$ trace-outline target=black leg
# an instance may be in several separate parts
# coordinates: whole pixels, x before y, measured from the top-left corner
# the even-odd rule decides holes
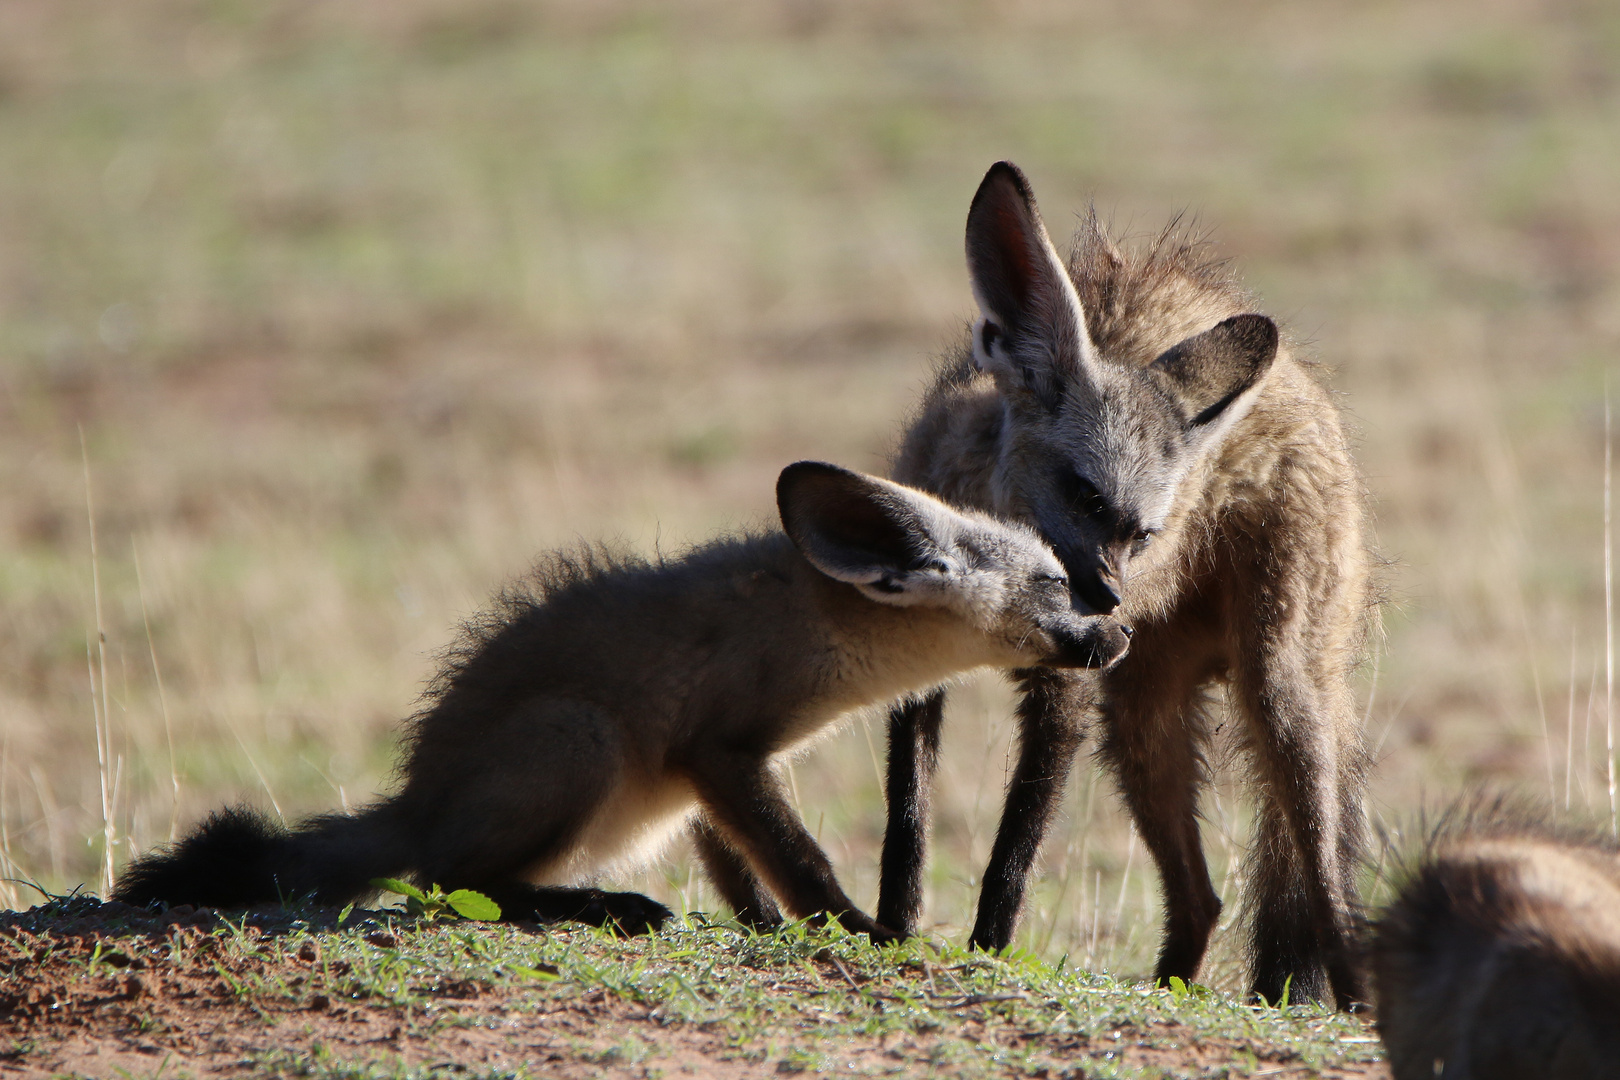
[[[1208,725],[1202,702],[1200,674],[1205,665],[1163,663],[1161,657],[1187,652],[1175,639],[1165,642],[1139,626],[1132,653],[1105,677],[1101,757],[1113,773],[1128,812],[1158,871],[1164,911],[1163,936],[1154,978],[1162,984],[1173,977],[1194,982],[1223,907],[1211,881],[1199,834],[1199,800],[1207,781],[1206,749]]]
[[[1330,991],[1325,970],[1319,960],[1322,950],[1315,913],[1304,886],[1304,871],[1281,811],[1263,802],[1254,840],[1248,877],[1252,884],[1254,915],[1250,930],[1250,945],[1252,957],[1251,996],[1274,1005],[1281,1003],[1285,993],[1292,1004],[1325,1000]]]
[[[1293,1003],[1331,999],[1341,1011],[1369,1000],[1355,942],[1357,911],[1356,872],[1360,865],[1364,833],[1365,749],[1350,693],[1340,672],[1309,669],[1296,661],[1299,651],[1261,635],[1244,650],[1247,663],[1238,669],[1236,687],[1249,723],[1258,779],[1260,828],[1248,886],[1252,909],[1253,993],[1275,1003],[1286,988]]]
[[[930,827],[932,782],[938,758],[940,734],[946,691],[939,689],[920,699],[910,699],[894,707],[889,714],[886,790],[888,817],[881,859],[881,871],[877,917],[879,923],[907,934],[914,933],[922,904],[922,886]]]
[[[776,777],[757,755],[711,752],[689,770],[710,825],[720,830],[733,849],[745,853],[749,863],[759,871],[788,912],[800,918],[821,919],[834,915],[852,932],[866,933],[879,943],[903,937],[858,910],[838,883],[830,862],[788,802]]]
[[[782,918],[778,905],[744,860],[706,820],[700,819],[693,828],[693,837],[698,855],[710,880],[726,904],[731,907],[738,921],[757,930],[769,929],[781,925]]]
[[[1254,920],[1251,932],[1254,995],[1276,1003],[1286,990],[1293,1004],[1331,999],[1341,1011],[1369,1000],[1354,941],[1356,906],[1353,867],[1339,864],[1359,853],[1361,780],[1358,762],[1345,767],[1334,755],[1354,756],[1359,748],[1334,745],[1335,730],[1307,715],[1281,734],[1256,741],[1267,780],[1260,806],[1260,826],[1250,880]]]
[[[1072,764],[1083,739],[1083,727],[1095,684],[1094,677],[1041,669],[1028,669],[1013,673],[1023,693],[1017,712],[1021,753],[1008,788],[1002,819],[984,877],[977,920],[970,939],[972,947],[996,950],[1009,945],[1022,910],[1027,880],[1052,817],[1063,796]]]

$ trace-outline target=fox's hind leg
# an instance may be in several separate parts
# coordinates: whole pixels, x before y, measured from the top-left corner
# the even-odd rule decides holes
[[[1200,840],[1198,801],[1207,776],[1204,756],[1205,724],[1199,698],[1202,672],[1190,664],[1170,665],[1164,658],[1178,651],[1138,639],[1132,653],[1105,677],[1102,757],[1114,773],[1128,812],[1159,870],[1166,924],[1154,978],[1162,983],[1173,977],[1194,982],[1223,905],[1214,889]]]
[[[1362,799],[1365,767],[1360,728],[1343,678],[1313,677],[1294,661],[1301,652],[1296,643],[1260,642],[1244,650],[1250,662],[1237,673],[1236,685],[1250,724],[1249,737],[1256,761],[1260,806],[1250,877],[1254,993],[1275,1003],[1286,990],[1294,1002],[1323,998],[1330,985],[1335,1005],[1342,1010],[1368,999],[1354,948],[1355,876],[1364,842]]]
[[[778,905],[741,855],[736,852],[719,832],[701,817],[693,826],[693,837],[697,852],[710,880],[722,898],[732,908],[737,921],[757,930],[765,930],[781,925],[782,918]]]
[[[406,808],[423,856],[415,872],[420,884],[477,890],[498,902],[505,920],[576,921],[637,933],[653,929],[672,916],[668,908],[640,894],[529,884],[530,877],[564,872],[591,821],[606,810],[622,789],[625,755],[619,726],[591,704],[536,697],[474,726],[431,716],[425,724],[440,726],[419,736],[406,770],[407,783],[397,802]]]
[[[1359,607],[1358,579],[1319,572],[1282,574],[1272,586],[1239,600],[1240,639],[1235,642],[1232,679],[1255,769],[1258,823],[1245,899],[1250,910],[1253,993],[1275,1003],[1286,992],[1292,1001],[1321,999],[1329,989],[1339,1010],[1368,999],[1356,947],[1356,878],[1364,846],[1365,746],[1348,679],[1359,645]],[[1252,582],[1262,576],[1254,566],[1240,567],[1234,577]]]
[[[879,923],[904,933],[914,933],[922,904],[922,884],[931,819],[932,784],[938,759],[946,691],[939,688],[924,698],[904,701],[890,709],[888,721],[888,758],[885,790],[889,812],[881,857],[881,870],[877,916]]]

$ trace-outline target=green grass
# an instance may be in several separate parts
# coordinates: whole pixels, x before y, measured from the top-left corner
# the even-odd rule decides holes
[[[228,1023],[237,1044],[253,1046],[250,1073],[314,1077],[430,1075],[432,1069],[490,1069],[485,1075],[542,1075],[582,1064],[600,1066],[604,1075],[672,1075],[731,1063],[752,1072],[961,1077],[1112,1077],[1301,1075],[1375,1061],[1375,1041],[1362,1021],[1309,1008],[1246,1006],[1200,986],[1155,990],[1015,953],[996,957],[922,940],[880,949],[835,927],[818,931],[798,923],[766,936],[694,916],[654,936],[624,940],[588,928],[542,932],[468,923],[413,924],[395,912],[355,912],[345,930],[332,929],[332,911],[292,911],[263,933],[257,919],[162,939],[127,935],[104,923],[93,950],[35,951],[35,977],[48,982],[73,969],[67,1019],[90,1026],[112,1053],[131,1024],[148,1047],[172,1049],[179,1074],[205,1068],[193,1026],[152,989],[121,1008],[129,1017],[91,1015],[92,987],[134,971],[152,988],[173,972],[212,970],[216,1005],[200,1020],[201,1031],[219,1024],[220,1009],[239,1018]],[[75,1027],[57,1023],[26,1051],[36,1065],[49,1062]],[[381,1045],[349,1035],[357,1029],[394,1033]],[[80,900],[57,904],[58,920],[88,909]],[[586,1030],[566,1021],[582,1012],[599,1022]],[[43,911],[29,925],[49,925]]]

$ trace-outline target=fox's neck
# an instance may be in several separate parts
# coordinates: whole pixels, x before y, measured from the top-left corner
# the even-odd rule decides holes
[[[986,644],[963,628],[961,616],[933,607],[896,607],[871,600],[851,586],[820,577],[819,605],[825,617],[825,642],[818,682],[821,694],[838,713],[864,705],[879,704],[938,685],[956,675],[994,661]]]

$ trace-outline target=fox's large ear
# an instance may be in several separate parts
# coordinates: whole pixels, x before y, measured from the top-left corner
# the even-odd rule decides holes
[[[923,496],[889,482],[822,462],[802,461],[784,468],[777,483],[778,507],[785,530],[797,548],[816,569],[833,578],[856,586],[873,599],[900,606],[929,602],[929,596],[937,596],[953,565],[939,541],[941,530],[949,528],[949,511]]]
[[[1275,322],[1260,314],[1245,314],[1226,319],[1209,330],[1184,340],[1154,359],[1148,370],[1184,405],[1190,437],[1200,440],[1219,437],[1247,412],[1278,353],[1279,335]]]
[[[1079,298],[1043,224],[1027,180],[1016,166],[1004,161],[991,166],[973,199],[967,220],[966,253],[973,290],[982,315],[974,324],[972,347],[975,363],[1006,388],[1028,390],[1049,407],[1056,403],[1067,380],[1084,373],[1095,360]]]

